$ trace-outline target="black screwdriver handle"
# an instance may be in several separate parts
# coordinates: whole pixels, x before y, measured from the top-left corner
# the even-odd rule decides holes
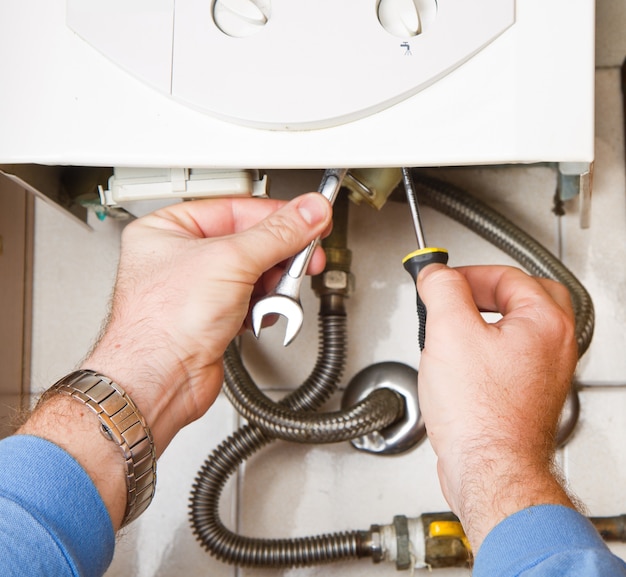
[[[409,273],[413,279],[416,284],[419,272],[428,265],[434,263],[447,264],[448,260],[448,253],[445,249],[437,248],[424,248],[413,252],[407,255],[403,260],[403,266]],[[426,323],[426,308],[417,291],[417,312],[419,324],[419,331],[418,335],[420,350],[424,350]]]

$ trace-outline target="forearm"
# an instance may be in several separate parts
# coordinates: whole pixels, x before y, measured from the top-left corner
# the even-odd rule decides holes
[[[95,348],[82,363],[80,368],[94,371],[107,377],[121,386],[138,408],[150,428],[154,441],[156,456],[160,456],[177,432],[189,422],[185,418],[190,412],[179,406],[193,403],[193,399],[188,399],[186,384],[189,380],[184,363],[180,362],[170,349],[150,339],[150,326],[126,327],[114,318]],[[217,396],[221,382],[221,376],[216,379],[207,379],[207,389],[211,389],[211,396]]]
[[[46,400],[31,416],[27,422],[19,429],[17,434],[32,435],[48,440],[65,450],[79,463],[92,480],[109,513],[114,530],[120,529],[127,502],[126,469],[125,462],[119,446],[107,439],[101,432],[98,417],[87,407],[73,399],[58,394]]]
[[[161,355],[159,363],[145,353],[134,358],[129,347],[117,347],[113,344],[123,342],[115,337],[120,332],[112,325],[80,369],[68,375],[44,394],[32,416],[18,432],[47,439],[68,452],[83,468],[92,480],[108,511],[115,530],[134,519],[149,503],[154,492],[156,458],[179,429],[186,424],[183,417],[186,413],[171,408],[178,385],[172,380],[176,372],[168,363],[166,355]],[[156,431],[158,448],[152,430]]]

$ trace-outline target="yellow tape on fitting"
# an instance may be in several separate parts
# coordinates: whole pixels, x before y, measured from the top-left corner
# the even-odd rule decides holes
[[[471,547],[462,526],[460,522],[456,521],[434,521],[430,524],[429,531],[429,537],[451,537],[460,539],[468,552],[471,552]]]

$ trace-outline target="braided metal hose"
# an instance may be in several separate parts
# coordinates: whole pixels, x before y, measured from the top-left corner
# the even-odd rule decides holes
[[[402,417],[404,410],[404,402],[400,396],[390,389],[375,390],[363,400],[357,404],[344,410],[324,413],[306,412],[291,409],[275,403],[268,398],[256,386],[242,363],[239,355],[233,349],[224,359],[226,382],[226,394],[238,413],[272,437],[293,442],[317,444],[347,441],[385,428]]]
[[[204,548],[220,560],[241,566],[284,568],[317,564],[345,559],[354,559],[369,555],[369,550],[366,546],[367,536],[362,530],[294,539],[258,539],[238,535],[224,526],[219,515],[219,500],[226,482],[237,470],[240,465],[255,452],[275,440],[255,425],[246,425],[229,437],[206,459],[195,480],[190,499],[190,519],[194,533]],[[316,364],[310,376],[300,387],[281,401],[279,405],[296,410],[312,410],[322,405],[335,390],[344,368],[346,341],[346,320],[344,315],[320,315],[320,346]],[[232,343],[225,354],[225,364],[233,362],[240,355]],[[233,378],[227,373],[226,379]]]

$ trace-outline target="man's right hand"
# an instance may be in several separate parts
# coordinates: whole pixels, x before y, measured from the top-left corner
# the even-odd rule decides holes
[[[573,505],[555,474],[553,463],[556,429],[577,361],[574,315],[569,294],[563,286],[551,280],[534,278],[516,268],[500,266],[484,266],[453,269],[440,265],[430,265],[421,272],[417,285],[428,312],[425,344],[419,370],[419,400],[430,441],[438,457],[438,473],[444,494],[452,510],[459,516],[475,553],[488,532],[504,518],[522,509],[539,504]],[[499,312],[503,317],[490,325],[481,316],[480,311]]]

